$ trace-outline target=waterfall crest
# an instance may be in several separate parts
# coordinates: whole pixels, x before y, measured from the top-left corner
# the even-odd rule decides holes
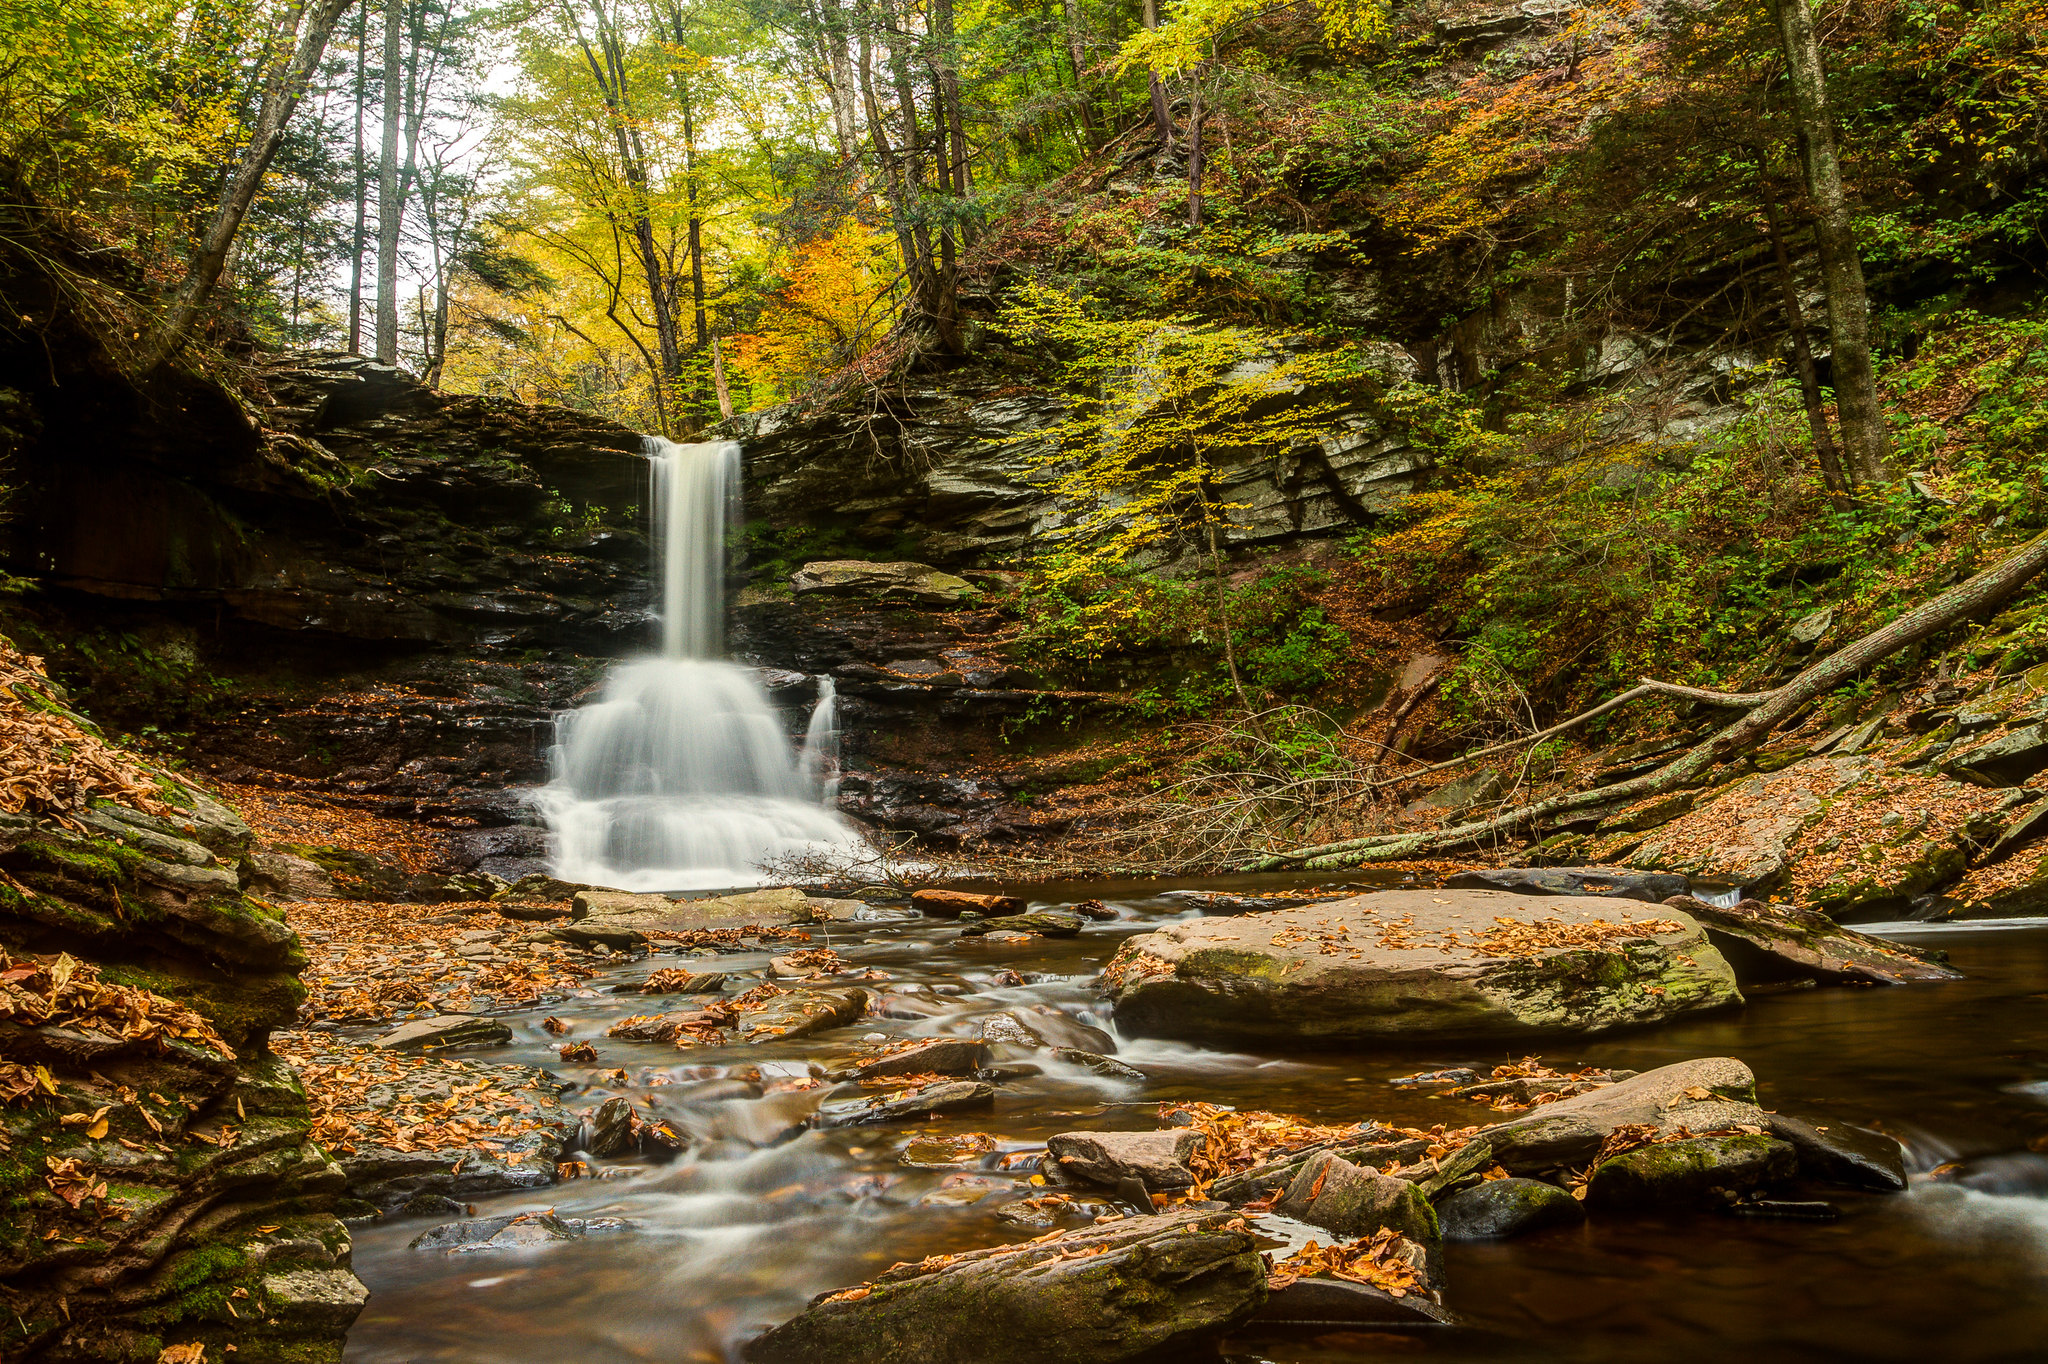
[[[803,755],[794,752],[776,713],[750,670],[718,659],[723,647],[725,531],[736,518],[739,447],[731,442],[682,444],[651,438],[662,593],[662,654],[615,665],[597,702],[557,717],[549,783],[537,798],[555,839],[555,874],[563,880],[635,890],[681,890],[760,884],[763,860],[811,850],[859,846],[853,830],[824,803],[836,781],[836,735],[830,679],[822,679]]]

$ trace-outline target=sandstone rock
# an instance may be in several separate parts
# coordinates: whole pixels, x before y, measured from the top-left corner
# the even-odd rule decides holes
[[[586,948],[601,947],[611,951],[630,951],[645,945],[648,939],[635,928],[627,927],[619,919],[601,919],[596,921],[579,920],[557,925],[544,931],[548,938]]]
[[[332,1268],[297,1268],[264,1275],[261,1281],[261,1299],[269,1317],[304,1331],[345,1332],[367,1304],[369,1291],[349,1270]]]
[[[1585,1220],[1583,1205],[1566,1190],[1548,1182],[1513,1177],[1482,1182],[1452,1195],[1436,1208],[1444,1238],[1452,1241],[1506,1238],[1556,1225],[1568,1225]]]
[[[1685,877],[1616,867],[1548,867],[1524,868],[1474,869],[1454,874],[1443,882],[1449,888],[1493,889],[1526,895],[1556,895],[1630,899],[1653,903],[1669,902],[1670,897],[1687,893],[1688,885]]]
[[[1667,902],[1700,922],[1743,986],[1795,979],[1810,979],[1826,983],[1896,983],[1960,979],[1961,973],[1918,956],[1886,941],[1845,928],[1824,914],[1788,904],[1746,900],[1727,907],[1713,906],[1690,896],[1678,896]]]
[[[1704,1058],[1658,1068],[1594,1091],[1553,1103],[1483,1130],[1478,1135],[1492,1146],[1495,1160],[1512,1173],[1535,1173],[1583,1165],[1597,1155],[1608,1134],[1622,1125],[1648,1125],[1664,1135],[1682,1128],[1695,1133],[1745,1125],[1767,1128],[1769,1118],[1755,1103],[1754,1076],[1746,1065],[1732,1058]]]
[[[284,852],[266,851],[250,854],[246,860],[249,870],[245,876],[251,888],[282,898],[291,899],[334,898],[337,892],[333,879],[327,870],[308,859]]]
[[[1340,1155],[1354,1164],[1383,1172],[1425,1159],[1430,1142],[1405,1136],[1370,1124],[1355,1135],[1284,1154],[1240,1172],[1215,1180],[1210,1189],[1211,1197],[1235,1205],[1280,1194],[1290,1187],[1302,1169],[1311,1161],[1326,1153]]]
[[[590,1117],[587,1148],[593,1156],[609,1158],[637,1152],[640,1144],[636,1128],[636,1115],[630,1099],[621,1096],[607,1099]]]
[[[1893,1137],[1840,1122],[1822,1126],[1780,1113],[1771,1113],[1768,1125],[1769,1134],[1793,1146],[1802,1176],[1845,1187],[1884,1193],[1903,1192],[1908,1186],[1903,1146]]]
[[[525,1249],[536,1246],[580,1239],[591,1233],[625,1229],[632,1224],[617,1218],[580,1219],[559,1217],[550,1212],[528,1213],[446,1224],[429,1229],[409,1243],[409,1249],[455,1254]]]
[[[442,1051],[463,1047],[500,1045],[511,1041],[513,1034],[509,1026],[498,1020],[466,1015],[441,1015],[404,1024],[376,1039],[372,1045],[385,1050],[410,1051]]]
[[[1275,1211],[1348,1238],[1368,1237],[1388,1226],[1425,1248],[1432,1282],[1442,1273],[1441,1235],[1438,1220],[1427,1198],[1415,1184],[1354,1163],[1335,1153],[1324,1152],[1307,1160],[1274,1205]]]
[[[2048,723],[2036,723],[2000,733],[1981,743],[1960,751],[1952,751],[1942,759],[1941,768],[1944,772],[1986,787],[2015,787],[2048,769]]]
[[[1726,1196],[1791,1178],[1798,1164],[1792,1146],[1767,1134],[1738,1133],[1659,1142],[1612,1157],[1596,1167],[1587,1189],[1586,1204],[1597,1210],[1638,1211],[1660,1207],[1713,1206],[1727,1201]]]
[[[1111,1364],[1166,1350],[1184,1349],[1247,1320],[1266,1300],[1266,1276],[1255,1241],[1234,1213],[1195,1212],[1128,1218],[1048,1240],[967,1252],[927,1271],[910,1264],[888,1272],[862,1290],[822,1296],[804,1313],[748,1344],[742,1352],[750,1364],[899,1364],[906,1359],[931,1364]]]
[[[708,1001],[702,1009],[630,1017],[608,1028],[605,1036],[628,1040],[665,1042],[681,1048],[720,1046],[806,1036],[855,1022],[867,1012],[868,992],[855,988],[832,990],[787,988],[737,1011],[722,1001]]]
[[[1047,1141],[1048,1159],[1063,1175],[1114,1189],[1128,1178],[1138,1180],[1148,1192],[1163,1192],[1189,1188],[1195,1181],[1187,1160],[1201,1144],[1201,1135],[1190,1128],[1137,1132],[1071,1132],[1055,1135]]]
[[[679,930],[812,923],[816,916],[808,898],[797,888],[779,887],[720,897],[697,899],[672,898],[666,895],[585,889],[577,892],[572,899],[572,912],[583,929],[613,928],[640,931],[651,929]]]
[[[880,563],[854,560],[808,562],[790,576],[791,588],[798,596],[811,593],[876,597],[883,600],[904,600],[923,605],[947,606],[964,604],[979,596],[979,591],[964,579],[923,564],[911,562]]]
[[[1879,768],[1874,758],[1849,756],[1809,759],[1774,773],[1748,778],[1673,822],[1651,832],[1629,859],[1634,869],[1676,872],[1698,880],[1731,884],[1752,891],[1765,891],[1783,878],[1792,865],[1788,849],[1836,795]]]
[[[913,892],[910,902],[913,908],[930,917],[957,918],[965,912],[986,915],[1006,915],[1023,913],[1028,906],[1022,898],[943,889],[921,889]]]
[[[964,924],[961,930],[962,937],[975,937],[996,933],[1018,933],[1049,937],[1074,937],[1082,930],[1082,921],[1078,916],[1055,912],[1038,912],[989,918]]]
[[[905,1050],[859,1065],[856,1072],[861,1080],[921,1074],[963,1075],[970,1074],[986,1065],[989,1058],[988,1043],[978,1040],[946,1037],[932,1039]]]
[[[704,994],[721,992],[729,977],[723,972],[691,972],[672,969],[653,973],[642,987],[642,993]]]
[[[1112,1057],[1071,1048],[1053,1048],[1053,1055],[1063,1061],[1080,1066],[1101,1077],[1132,1081],[1140,1081],[1146,1078],[1144,1072]]]
[[[1127,1033],[1203,1039],[1343,1045],[1386,1038],[1519,1038],[1543,1033],[1603,1031],[1741,1002],[1732,974],[1697,924],[1677,911],[1584,897],[1525,897],[1487,890],[1387,891],[1300,909],[1176,924],[1129,940],[1105,972],[1115,994],[1119,1024]]]

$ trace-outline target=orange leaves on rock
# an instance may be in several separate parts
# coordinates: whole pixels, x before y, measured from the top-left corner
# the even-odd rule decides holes
[[[1428,1291],[1420,1270],[1425,1252],[1422,1247],[1390,1228],[1383,1228],[1372,1237],[1347,1244],[1324,1247],[1311,1239],[1303,1248],[1276,1264],[1268,1286],[1277,1290],[1307,1277],[1329,1277],[1372,1286],[1397,1298]]]
[[[77,1159],[45,1157],[46,1170],[45,1181],[54,1194],[75,1211],[88,1197],[103,1204],[109,1188],[104,1180],[95,1180],[90,1170],[81,1167]]]
[[[181,1005],[147,990],[100,981],[97,966],[62,953],[50,958],[32,956],[16,959],[0,948],[0,1019],[29,1027],[53,1025],[115,1035],[127,1041],[148,1042],[163,1050],[171,1040],[185,1041],[231,1058],[235,1054],[204,1017]]]
[[[559,1050],[559,1059],[569,1062],[594,1062],[599,1059],[596,1049],[588,1042],[563,1044]]]
[[[27,1103],[39,1094],[54,1096],[58,1091],[53,1077],[45,1066],[37,1065],[32,1067],[11,1061],[0,1061],[0,1105],[22,1102]]]
[[[163,800],[161,780],[63,707],[61,693],[44,673],[42,660],[19,651],[12,643],[0,637],[0,812],[48,814],[68,823],[68,814],[85,808],[96,798],[109,799],[160,816],[176,816],[176,811]]]
[[[167,1346],[162,1350],[157,1358],[156,1364],[205,1364],[205,1345],[197,1342]]]
[[[1105,968],[1103,974],[1104,981],[1112,989],[1122,989],[1134,980],[1175,974],[1173,965],[1162,958],[1138,948],[1128,940],[1117,952]]]

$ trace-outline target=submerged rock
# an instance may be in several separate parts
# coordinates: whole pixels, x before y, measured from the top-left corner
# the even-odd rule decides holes
[[[1253,1318],[1253,1322],[1286,1325],[1426,1326],[1451,1324],[1453,1316],[1424,1293],[1409,1292],[1398,1298],[1372,1285],[1334,1278],[1314,1277],[1297,1279],[1270,1291],[1266,1303]]]
[[[1083,926],[1081,918],[1073,914],[1045,911],[1028,914],[1016,914],[985,919],[964,924],[961,930],[962,936],[973,937],[996,933],[1020,933],[1051,937],[1071,937],[1079,934]]]
[[[1685,894],[1689,888],[1686,877],[1664,873],[1640,871],[1619,867],[1482,868],[1456,873],[1444,881],[1445,887],[1461,889],[1492,889],[1527,895],[1552,895],[1631,899],[1651,903],[1667,902],[1672,896]]]
[[[1676,1206],[1712,1206],[1729,1202],[1729,1196],[1791,1178],[1798,1166],[1792,1145],[1768,1134],[1740,1132],[1657,1142],[1611,1157],[1596,1168],[1588,1185],[1586,1200],[1591,1208],[1630,1211]]]
[[[1666,902],[1698,919],[1744,985],[1806,978],[1824,983],[1898,983],[1960,979],[1961,973],[1880,939],[1844,927],[1818,911],[1787,904],[1747,899],[1728,907],[1713,906],[1687,895]]]
[[[1125,1031],[1157,1036],[1340,1045],[1385,1038],[1519,1038],[1543,1033],[1603,1031],[1741,1002],[1733,974],[1697,923],[1679,911],[1584,897],[1528,897],[1487,890],[1387,891],[1311,907],[1177,924],[1129,940],[1105,972]]]
[[[958,1080],[929,1084],[910,1090],[876,1096],[862,1104],[824,1107],[818,1113],[818,1126],[837,1127],[931,1120],[947,1114],[987,1110],[993,1107],[996,1092],[993,1085],[985,1082]]]
[[[591,1233],[620,1230],[633,1225],[622,1218],[579,1219],[558,1217],[546,1212],[510,1215],[440,1225],[426,1231],[409,1243],[409,1249],[442,1252],[452,1254],[527,1249],[540,1245],[580,1239]]]
[[[1113,1053],[1117,1048],[1116,1042],[1106,1031],[1081,1022],[1048,1004],[987,1016],[981,1024],[984,1038],[990,1042],[1034,1048],[1065,1048],[1102,1054]]]
[[[749,1343],[742,1352],[750,1364],[901,1364],[1075,1364],[1108,1364],[1192,1344],[1245,1322],[1267,1300],[1266,1274],[1256,1243],[1240,1215],[1227,1212],[1192,1212],[1128,1218],[1051,1239],[939,1257],[940,1264],[900,1266],[867,1285],[820,1297],[802,1314]]]
[[[1775,1112],[1769,1115],[1769,1132],[1794,1147],[1801,1175],[1835,1185],[1875,1192],[1903,1192],[1908,1186],[1903,1147],[1895,1138],[1842,1122],[1823,1126]]]
[[[604,1035],[627,1040],[666,1042],[681,1048],[728,1045],[800,1037],[855,1022],[867,1012],[868,992],[855,988],[837,990],[789,989],[766,984],[730,1000],[714,1000],[699,1009],[631,1017],[611,1026]]]
[[[1047,1140],[1048,1162],[1062,1175],[1115,1189],[1126,1179],[1137,1179],[1148,1192],[1167,1192],[1191,1187],[1195,1179],[1188,1160],[1204,1141],[1200,1132],[1186,1128],[1138,1132],[1069,1132],[1056,1135]]]
[[[1565,1189],[1543,1181],[1513,1177],[1482,1182],[1452,1195],[1436,1208],[1443,1236],[1450,1241],[1506,1238],[1555,1225],[1566,1225],[1585,1220],[1584,1206]]]

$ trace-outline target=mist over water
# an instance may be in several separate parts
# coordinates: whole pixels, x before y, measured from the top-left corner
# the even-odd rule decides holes
[[[558,717],[550,781],[537,797],[555,840],[555,875],[570,881],[645,891],[713,888],[763,883],[764,861],[821,847],[857,845],[857,834],[827,806],[837,759],[833,688],[823,679],[804,754],[795,751],[752,671],[723,660],[725,531],[736,517],[740,447],[732,442],[683,444],[650,438],[662,591],[663,653],[614,666],[598,702]]]

